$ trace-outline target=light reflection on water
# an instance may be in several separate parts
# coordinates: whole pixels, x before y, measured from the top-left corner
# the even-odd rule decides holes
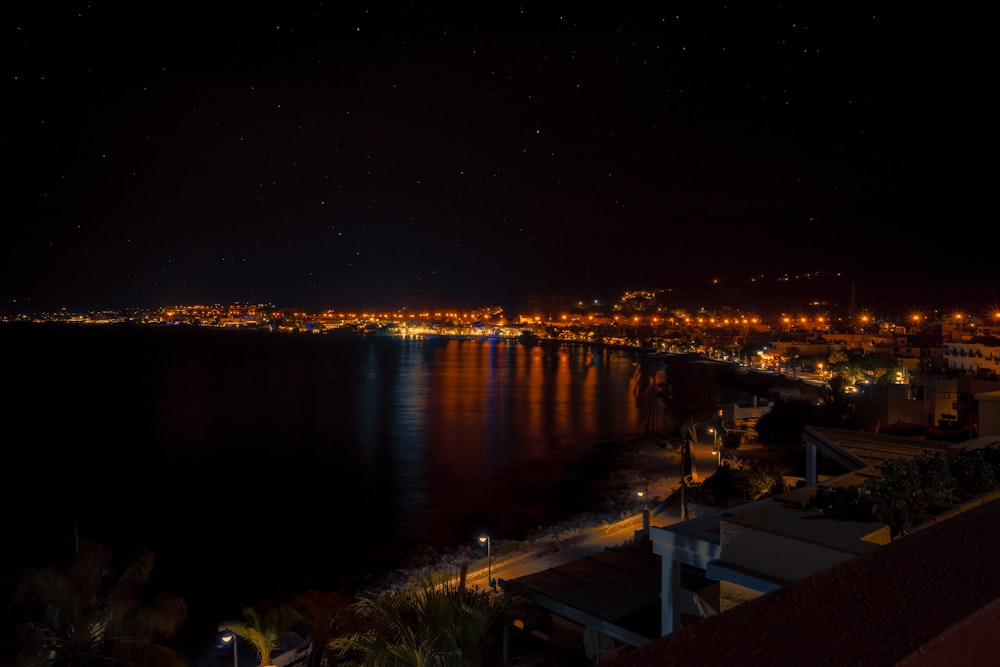
[[[450,340],[428,346],[426,341],[401,341],[399,360],[391,374],[383,366],[367,375],[378,374],[378,405],[390,406],[387,416],[374,416],[387,446],[383,451],[400,487],[401,511],[413,525],[428,526],[455,524],[455,508],[468,514],[504,515],[509,524],[527,511],[535,518],[535,500],[528,501],[532,507],[521,507],[520,483],[527,467],[544,466],[554,488],[565,473],[560,465],[579,456],[577,444],[637,431],[637,415],[632,393],[631,359],[621,354],[597,354],[583,347],[528,347],[516,342]],[[362,448],[374,448],[373,438],[364,438]]]

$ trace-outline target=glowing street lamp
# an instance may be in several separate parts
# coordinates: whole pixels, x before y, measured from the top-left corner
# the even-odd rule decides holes
[[[491,539],[487,534],[479,537],[480,544],[485,543],[487,547],[488,579],[488,583],[491,589],[496,590],[496,584],[495,579],[492,578],[491,563]]]
[[[718,431],[714,428],[710,427],[707,431],[713,435],[713,444],[712,453],[717,455],[717,466],[721,466],[721,448],[718,437]]]
[[[642,518],[643,530],[648,532],[650,525],[650,511],[648,503],[648,483],[647,486],[644,490],[637,491],[637,496],[643,501]]]
[[[238,663],[237,644],[236,637],[235,633],[230,632],[222,637],[222,641],[225,643],[232,642],[233,648],[234,667],[238,667]]]

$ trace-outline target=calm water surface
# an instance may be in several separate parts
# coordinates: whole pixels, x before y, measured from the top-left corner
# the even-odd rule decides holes
[[[472,542],[484,531],[499,539],[519,539],[538,526],[554,524],[588,508],[601,476],[612,464],[617,440],[644,432],[643,405],[650,400],[634,372],[642,359],[631,353],[578,345],[526,345],[519,342],[291,334],[200,329],[84,327],[0,325],[7,399],[3,411],[5,469],[4,506],[10,508],[3,571],[65,559],[72,549],[72,526],[123,553],[141,544],[157,554],[155,585],[185,597],[193,611],[188,627],[209,626],[268,595],[309,588],[335,588],[354,575],[386,572],[403,565],[415,546],[447,549]]]

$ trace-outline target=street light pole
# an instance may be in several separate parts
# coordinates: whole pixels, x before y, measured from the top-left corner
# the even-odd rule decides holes
[[[638,491],[637,494],[643,501],[642,518],[643,530],[648,532],[650,525],[650,512],[648,502],[648,483],[643,491]]]
[[[485,543],[487,547],[488,567],[488,584],[492,590],[495,590],[495,581],[492,577],[491,568],[491,539],[487,534],[479,538],[480,543]]]
[[[708,429],[713,436],[713,448],[712,453],[717,455],[717,467],[721,467],[721,451],[722,449],[720,441],[719,443],[718,431],[716,428],[712,427]]]
[[[687,504],[686,499],[688,467],[690,463],[690,437],[685,436],[682,445],[681,485],[680,496],[680,517],[681,521],[687,521]]]
[[[226,643],[232,641],[233,648],[234,667],[238,667],[238,661],[237,644],[236,637],[235,633],[230,632],[229,634],[223,637],[223,642]]]

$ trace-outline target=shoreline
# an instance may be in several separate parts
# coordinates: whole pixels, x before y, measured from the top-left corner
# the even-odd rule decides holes
[[[603,493],[597,510],[582,510],[560,522],[535,528],[528,532],[523,540],[493,539],[493,564],[537,557],[578,544],[589,539],[588,535],[603,527],[610,528],[623,522],[639,519],[644,505],[655,506],[667,500],[681,485],[681,453],[663,445],[664,437],[657,435],[641,435],[589,443],[596,446],[615,444],[621,448],[615,451],[615,465],[602,482]],[[425,558],[387,573],[372,585],[361,587],[351,595],[365,595],[413,585],[428,577],[434,578],[438,573],[457,572],[465,562],[469,564],[470,580],[472,571],[486,568],[486,557],[473,546],[464,546],[453,551],[436,553],[436,559]]]
[[[624,531],[635,523],[641,524],[641,513],[644,502],[654,507],[668,499],[681,484],[681,453],[663,445],[664,437],[656,435],[641,435],[591,442],[595,446],[615,446],[614,465],[601,480],[602,493],[595,511],[582,510],[559,522],[531,529],[523,540],[494,540],[493,567],[495,571],[605,537],[608,532]],[[468,564],[467,583],[486,579],[487,559],[480,548],[466,545],[450,551],[422,552],[412,564],[381,573],[370,573],[325,592],[355,599],[421,584],[426,581],[453,580],[464,564]],[[216,656],[219,648],[210,640],[200,639],[177,647],[191,661],[203,660],[208,655]],[[591,499],[581,499],[582,508],[595,501]],[[645,501],[636,494],[640,489],[647,494]]]

